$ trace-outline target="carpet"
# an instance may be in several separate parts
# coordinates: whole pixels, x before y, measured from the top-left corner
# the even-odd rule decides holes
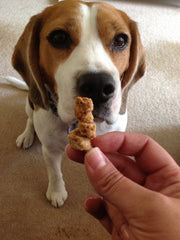
[[[2,76],[9,75],[20,78],[18,74],[14,71],[11,65],[11,57],[15,43],[22,32],[30,17],[56,1],[40,0],[33,0],[29,1],[21,0],[10,0],[12,1],[0,0],[0,7],[0,118],[0,240],[60,240],[85,240],[83,239],[92,240],[112,239],[110,237],[99,223],[86,213],[83,206],[86,195],[94,190],[89,183],[83,166],[72,162],[65,157],[63,161],[63,169],[64,177],[69,195],[68,199],[63,207],[59,209],[53,208],[45,198],[45,193],[47,185],[47,175],[41,152],[41,148],[37,138],[31,149],[26,151],[16,148],[15,141],[17,136],[24,130],[26,119],[26,115],[24,109],[26,93],[6,84]],[[152,137],[162,145],[174,158],[180,164],[180,150],[179,152],[180,133],[180,32],[179,28],[180,24],[180,7],[163,4],[154,4],[133,1],[110,1],[115,6],[123,10],[133,19],[137,22],[140,30],[147,57],[147,68],[145,76],[130,91],[128,103],[128,124],[127,131],[144,133]]]

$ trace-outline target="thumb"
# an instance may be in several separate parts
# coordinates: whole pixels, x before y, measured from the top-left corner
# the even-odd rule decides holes
[[[152,195],[151,191],[141,186],[127,178],[123,174],[117,170],[114,166],[108,159],[100,150],[99,148],[93,148],[85,155],[85,159],[84,161],[88,177],[95,190],[109,202],[114,205],[122,211],[125,212],[129,211],[134,206],[134,211],[139,211],[139,207],[143,208],[142,207],[142,201],[144,202],[143,205],[145,208],[147,200],[151,199],[151,196],[149,199],[148,195]]]

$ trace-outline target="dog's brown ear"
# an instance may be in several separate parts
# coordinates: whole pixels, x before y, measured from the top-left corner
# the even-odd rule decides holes
[[[13,67],[17,70],[29,87],[29,98],[34,104],[42,107],[43,108],[48,109],[49,107],[47,94],[43,81],[43,75],[40,68],[39,63],[39,36],[41,29],[42,22],[41,19],[41,14],[39,14],[32,17],[26,27],[23,33],[17,43],[12,57],[12,63]]]
[[[130,24],[131,38],[130,57],[129,62],[129,66],[127,70],[125,72],[122,81],[122,103],[120,112],[121,114],[125,113],[126,109],[127,98],[128,92],[132,85],[144,75],[145,70],[146,66],[146,62],[144,49],[142,44],[137,26],[135,22],[131,21]]]

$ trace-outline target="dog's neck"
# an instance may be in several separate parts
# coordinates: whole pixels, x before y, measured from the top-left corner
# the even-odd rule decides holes
[[[56,93],[51,91],[47,84],[45,86],[47,93],[49,104],[49,106],[53,114],[58,117],[58,113],[57,108],[58,97]]]

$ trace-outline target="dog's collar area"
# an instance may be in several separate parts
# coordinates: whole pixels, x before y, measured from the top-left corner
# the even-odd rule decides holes
[[[57,104],[58,98],[57,94],[53,93],[47,85],[45,85],[45,86],[47,93],[49,104],[51,110],[53,114],[57,117],[59,117],[57,109]],[[77,120],[73,121],[70,125],[69,123],[67,130],[67,134],[68,134],[78,126],[78,121]]]
[[[58,117],[57,106],[55,102],[53,100],[51,95],[49,91],[47,91],[47,92],[49,103],[50,108],[53,114]]]
[[[51,110],[53,114],[57,117],[58,117],[57,104],[58,98],[57,94],[53,93],[52,92],[48,86],[47,83],[45,86],[47,93],[49,104]]]
[[[123,73],[120,79],[121,83],[123,81],[125,73]]]
[[[67,131],[68,134],[73,130],[78,127],[78,121],[76,120],[70,124],[69,125]]]

